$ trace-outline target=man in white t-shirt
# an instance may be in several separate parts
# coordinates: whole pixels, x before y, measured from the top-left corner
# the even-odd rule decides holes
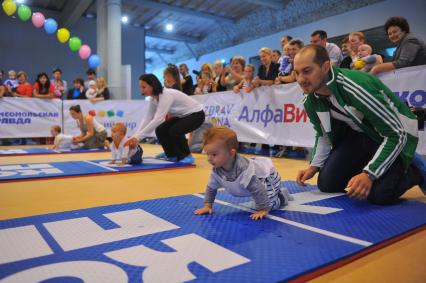
[[[333,66],[338,67],[339,67],[341,62],[343,59],[342,53],[340,49],[336,44],[327,42],[327,34],[325,31],[321,30],[315,30],[311,35],[311,41],[310,39],[311,44],[319,45],[325,48],[330,58],[330,60]]]

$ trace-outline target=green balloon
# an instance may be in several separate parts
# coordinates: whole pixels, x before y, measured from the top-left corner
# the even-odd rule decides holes
[[[31,17],[31,9],[26,5],[20,5],[18,9],[18,15],[20,19],[20,20],[25,21],[29,20]]]
[[[81,46],[81,40],[77,37],[73,37],[69,39],[69,46],[71,50],[71,51],[76,52],[78,51]]]

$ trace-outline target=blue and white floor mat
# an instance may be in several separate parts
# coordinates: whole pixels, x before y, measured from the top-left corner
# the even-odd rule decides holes
[[[145,171],[169,169],[176,168],[193,167],[193,165],[179,162],[173,162],[152,158],[144,158],[142,164],[138,165],[131,165],[127,164],[123,166],[109,164],[110,160],[73,161],[63,162],[36,163],[32,164],[22,164],[0,165],[0,182],[19,181],[52,178],[56,178],[71,177],[101,174],[109,174],[126,173],[140,171]]]
[[[294,182],[283,183],[295,197],[294,203],[285,209],[273,212],[264,220],[254,221],[249,218],[251,212],[249,199],[230,198],[226,192],[219,191],[212,215],[195,216],[192,212],[203,205],[202,194],[187,195],[43,215],[0,221],[0,282],[80,282],[181,282],[186,281],[209,282],[273,282],[298,280],[351,257],[361,254],[408,234],[417,232],[424,228],[426,223],[426,204],[407,200],[391,206],[378,206],[351,199],[342,194],[324,194],[317,191],[315,185],[303,189]]]
[[[61,149],[55,150],[47,148],[21,148],[19,149],[0,149],[0,157],[13,156],[39,155],[52,154],[76,153],[84,153],[103,152],[107,152],[111,151],[103,148],[87,149]]]

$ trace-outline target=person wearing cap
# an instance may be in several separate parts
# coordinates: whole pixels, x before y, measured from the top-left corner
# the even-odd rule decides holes
[[[64,97],[64,93],[65,95],[68,91],[68,88],[67,81],[62,79],[62,70],[58,68],[56,68],[52,71],[53,77],[53,79],[51,79],[51,83],[54,87],[54,94],[55,98],[59,98]]]

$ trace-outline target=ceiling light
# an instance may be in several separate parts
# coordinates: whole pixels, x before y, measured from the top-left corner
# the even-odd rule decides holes
[[[173,28],[173,24],[172,24],[168,23],[170,24],[166,24],[166,31],[170,31],[169,32],[173,30],[174,26]]]
[[[128,21],[128,17],[126,16],[122,16],[121,22],[122,20],[123,23],[127,23]]]

